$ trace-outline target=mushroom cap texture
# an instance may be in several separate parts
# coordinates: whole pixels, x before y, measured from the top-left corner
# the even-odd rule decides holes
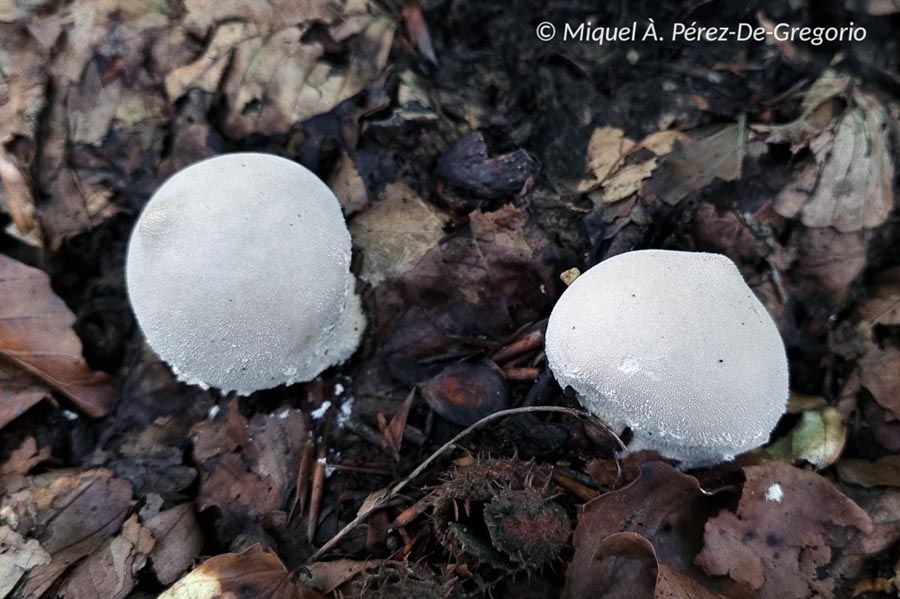
[[[788,366],[783,342],[772,318],[744,281],[734,262],[719,254],[653,250],[641,250],[618,255],[596,265],[580,276],[563,294],[551,313],[546,334],[546,353],[550,367],[561,386],[572,386],[584,407],[614,428],[630,427],[634,435],[629,450],[652,449],[689,467],[719,463],[764,443],[784,411],[789,393]]]
[[[338,202],[328,187],[314,173],[287,159],[260,153],[234,153],[206,159],[177,172],[160,187],[146,205],[135,226],[128,247],[126,279],[130,300],[142,331],[152,348],[187,382],[247,394],[260,389],[310,380],[331,365],[344,361],[355,351],[365,324],[350,272],[351,239]]]

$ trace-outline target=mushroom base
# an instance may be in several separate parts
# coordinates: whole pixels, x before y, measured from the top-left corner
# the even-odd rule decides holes
[[[603,401],[589,400],[576,391],[576,397],[581,405],[611,430],[619,434],[630,428],[632,437],[622,456],[646,450],[654,451],[664,458],[678,461],[682,469],[690,469],[711,466],[734,460],[736,456],[765,444],[768,439],[768,434],[737,445],[733,440],[721,439],[721,444],[703,446],[686,443],[679,437],[662,430],[647,430],[639,428],[632,423],[614,416],[611,409]]]

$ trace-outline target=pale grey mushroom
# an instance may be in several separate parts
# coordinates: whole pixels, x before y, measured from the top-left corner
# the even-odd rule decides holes
[[[245,394],[275,386],[311,380],[328,367],[346,360],[356,349],[365,323],[350,268],[351,239],[338,202],[327,186],[309,170],[289,160],[262,153],[234,153],[207,159],[181,170],[166,181],[149,200],[135,226],[128,247],[126,278],[129,297],[139,324],[149,344],[183,381]]]
[[[765,443],[785,409],[789,393],[788,366],[783,342],[770,315],[742,278],[735,264],[725,256],[707,253],[643,250],[617,255],[587,270],[565,291],[551,313],[546,334],[546,353],[550,367],[561,386],[573,388],[583,406],[618,432],[628,426],[634,434],[628,450],[652,449],[689,467],[719,463]]]

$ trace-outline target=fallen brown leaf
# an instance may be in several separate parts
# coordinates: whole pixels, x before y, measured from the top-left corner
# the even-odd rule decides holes
[[[493,212],[472,212],[468,226],[449,234],[411,269],[396,281],[384,282],[375,289],[373,318],[376,337],[383,346],[384,356],[397,353],[413,356],[436,355],[460,346],[460,340],[480,338],[503,341],[523,326],[540,320],[544,317],[559,286],[556,263],[561,261],[561,253],[532,221],[524,208],[507,205]]]
[[[737,512],[723,511],[706,523],[703,549],[696,560],[710,575],[727,576],[750,585],[757,591],[759,599],[802,599],[833,596],[836,578],[841,573],[829,571],[829,566],[859,533],[869,533],[872,529],[871,519],[863,510],[840,492],[826,479],[816,474],[777,461],[763,465],[744,468],[746,478]]]
[[[153,549],[155,542],[149,530],[140,524],[136,515],[132,515],[123,525],[121,534],[108,541],[105,545],[77,565],[59,590],[59,596],[68,599],[78,599],[90,597],[100,597],[111,599],[123,599],[130,594],[135,585],[137,573],[146,565],[149,552]]]
[[[850,286],[860,275],[865,268],[868,244],[873,234],[869,231],[860,231],[853,233],[842,233],[830,228],[804,228],[795,232],[791,249],[794,254],[793,260],[785,274],[786,284],[801,300],[816,303],[825,303],[834,306],[842,306],[847,298]]]
[[[366,209],[369,204],[369,197],[366,185],[360,174],[352,157],[344,150],[339,158],[328,180],[328,184],[340,203],[345,217],[349,216]],[[357,242],[355,234],[352,241]]]
[[[888,347],[882,350],[872,346],[859,362],[862,387],[867,389],[878,404],[890,413],[896,419],[900,419],[900,348]]]
[[[288,497],[295,487],[300,455],[307,441],[303,415],[300,410],[284,407],[271,414],[260,413],[248,421],[238,410],[237,399],[230,402],[224,414],[213,420],[201,422],[192,428],[191,437],[194,442],[194,458],[201,473],[199,493],[196,501],[198,512],[216,506],[221,514],[220,529],[235,535],[251,522],[260,520],[268,513],[286,509]]]
[[[302,3],[303,9],[288,3],[227,2],[211,12],[202,3],[190,3],[184,19],[188,27],[204,30],[214,23],[219,23],[204,53],[193,62],[171,72],[166,79],[167,93],[173,102],[191,88],[215,91],[221,87],[228,99],[225,129],[230,136],[239,138],[252,134],[286,134],[294,124],[331,110],[341,102],[358,94],[384,70],[396,27],[394,19],[366,0],[343,0],[336,3],[311,1]],[[348,55],[341,67],[325,59],[326,49],[324,42],[305,36],[317,18],[332,24],[328,32],[333,41],[343,44]],[[228,20],[212,19],[213,14],[228,15]]]
[[[36,439],[32,436],[26,438],[16,449],[11,452],[7,460],[0,467],[0,477],[5,477],[11,475],[25,475],[35,466],[47,460],[51,454],[51,449],[47,446],[42,446],[39,450]]]
[[[90,369],[82,356],[81,342],[71,329],[75,317],[60,299],[54,295],[46,274],[0,254],[0,295],[5,299],[0,308],[0,361],[4,360],[39,380],[43,384],[67,397],[77,407],[90,416],[99,417],[107,414],[116,399],[116,392],[107,375]],[[32,385],[23,386],[21,378],[13,380],[12,386],[2,388],[4,402],[11,401],[23,404],[34,399],[37,388]]]
[[[38,599],[71,566],[101,548],[119,529],[131,505],[132,493],[127,482],[113,477],[107,469],[96,469],[84,471],[69,470],[55,471],[27,478],[14,488],[4,488],[4,481],[0,479],[0,489],[4,492],[0,507],[16,532],[28,538],[35,538],[53,558],[49,563],[35,567],[27,574],[25,583],[16,595],[16,599]]]
[[[837,471],[840,478],[845,482],[866,487],[881,486],[889,486],[900,487],[900,455],[887,455],[873,462],[859,459],[844,459],[837,463]]]
[[[308,567],[312,584],[323,593],[329,594],[342,585],[367,570],[367,568],[377,567],[380,563],[376,560],[372,561],[358,561],[347,559],[339,559],[334,561],[322,562],[315,562]]]
[[[691,139],[687,134],[673,130],[661,131],[650,135],[639,142],[628,139],[620,129],[612,127],[600,127],[593,132],[588,147],[586,170],[588,174],[578,185],[578,192],[590,192],[589,196],[596,206],[612,204],[628,198],[640,190],[644,180],[651,176],[657,167],[658,159],[672,152],[677,142],[683,145],[689,143]]]
[[[392,183],[385,188],[378,201],[352,221],[350,226],[353,242],[361,251],[363,258],[360,277],[374,286],[387,279],[400,277],[412,269],[444,236],[444,228],[448,221],[448,217],[424,202],[413,189],[402,183]]]
[[[705,187],[715,180],[731,181],[740,180],[747,136],[747,129],[740,124],[731,124],[705,136],[698,136],[690,143],[676,147],[654,172],[652,178],[643,185],[642,193],[646,196],[658,198],[670,205],[677,204],[689,194]]]
[[[161,594],[157,599],[240,599],[246,597],[262,599],[324,599],[322,595],[295,581],[277,555],[264,549],[259,545],[255,545],[240,553],[226,553],[210,558]]]
[[[0,597],[7,597],[21,578],[31,570],[39,566],[44,566],[50,563],[52,557],[41,546],[36,539],[26,539],[6,525],[0,525]]]
[[[677,581],[672,580],[672,584],[679,584],[685,579],[692,579],[697,589],[703,588],[708,596],[717,596],[711,589],[719,590],[693,563],[694,557],[701,548],[703,523],[715,508],[710,498],[702,492],[697,479],[679,472],[664,462],[647,462],[640,465],[640,475],[635,481],[621,489],[601,496],[586,506],[579,518],[573,541],[575,553],[568,567],[563,597],[571,599],[592,596],[600,589],[618,585],[625,589],[634,584],[648,592],[656,586],[656,577],[644,565],[648,559],[655,559],[667,573],[678,572]],[[638,553],[644,556],[620,577],[610,569],[611,562],[596,559],[603,554],[605,540],[615,533],[632,533],[640,538],[624,537],[622,550],[634,551],[635,545],[642,547]],[[730,588],[726,594],[742,598],[748,596],[739,586]],[[653,548],[654,556],[650,558],[641,538]]]
[[[796,179],[783,189],[776,200],[775,208],[778,213],[789,218],[800,217],[801,222],[808,227],[831,227],[842,233],[850,233],[878,227],[884,223],[895,204],[893,183],[894,169],[890,139],[885,133],[890,118],[884,105],[874,96],[859,90],[853,90],[850,107],[839,117],[832,128],[826,129],[809,143],[814,157],[800,172]]]
[[[150,554],[153,570],[159,582],[165,585],[172,584],[182,573],[188,569],[201,550],[204,542],[202,533],[196,520],[192,503],[184,503],[159,513],[146,521],[145,525],[151,532],[156,542]]]
[[[12,421],[20,416],[41,401],[52,397],[50,392],[35,378],[22,369],[0,358],[0,430]]]
[[[633,532],[623,532],[610,535],[603,539],[598,546],[593,567],[599,587],[589,596],[604,599],[724,599],[723,595],[710,591],[691,578],[675,570],[659,560],[652,544],[645,538]]]
[[[871,291],[867,296],[860,299],[855,306],[853,317],[854,321],[867,328],[879,325],[886,326],[900,326],[900,267],[895,267],[877,274],[873,278]]]

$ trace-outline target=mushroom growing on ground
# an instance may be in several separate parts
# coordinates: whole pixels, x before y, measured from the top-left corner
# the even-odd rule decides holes
[[[654,250],[643,250],[617,255],[587,270],[565,291],[551,313],[546,334],[546,353],[550,367],[559,384],[573,388],[583,406],[617,431],[629,427],[634,435],[628,450],[651,449],[688,467],[716,464],[765,443],[785,409],[789,392],[788,369],[785,348],[775,324],[731,260],[718,254]]]
[[[126,274],[128,293],[139,324],[149,344],[183,381],[245,394],[275,386],[311,380],[328,367],[346,360],[356,349],[365,323],[350,271],[351,239],[336,197],[314,173],[287,159],[260,153],[234,153],[203,160],[176,173],[159,188],[147,204],[135,226],[128,247]]]

